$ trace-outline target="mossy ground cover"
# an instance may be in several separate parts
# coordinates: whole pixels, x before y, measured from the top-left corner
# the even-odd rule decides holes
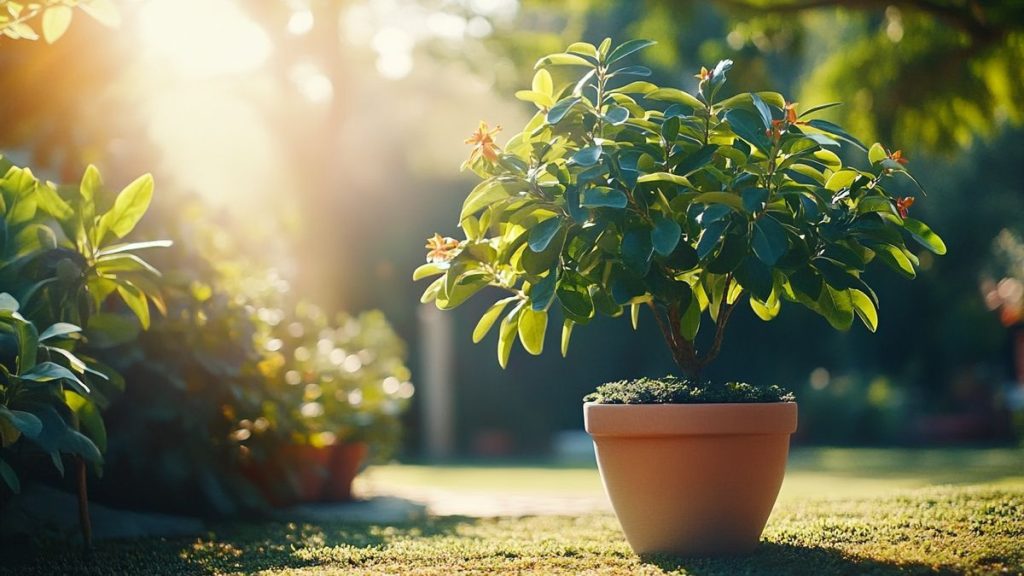
[[[457,574],[532,573],[549,574],[1024,574],[1024,460],[1020,451],[933,451],[923,452],[834,450],[797,452],[783,493],[759,548],[752,556],[724,559],[639,558],[630,551],[612,514],[512,518],[436,517],[411,524],[394,526],[322,524],[240,523],[216,525],[202,538],[99,543],[87,560],[71,547],[42,542],[0,545],[0,573],[9,574]],[[532,489],[528,477],[535,476],[538,491],[560,476],[559,489],[592,489],[592,477],[580,469],[510,468],[449,466],[432,476],[434,484],[458,489],[504,475],[514,479],[519,489]],[[396,467],[378,470],[378,481],[399,482],[420,475],[417,468]],[[505,489],[499,482],[492,489]]]

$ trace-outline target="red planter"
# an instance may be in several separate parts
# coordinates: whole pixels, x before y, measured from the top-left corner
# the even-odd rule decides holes
[[[326,501],[340,502],[353,500],[352,485],[355,476],[359,473],[368,453],[368,445],[363,442],[351,442],[322,447],[299,444],[291,444],[280,447],[276,458],[271,461],[243,465],[243,473],[260,491],[272,507],[285,507],[297,504]]]
[[[354,479],[359,472],[368,454],[368,445],[363,442],[350,442],[337,444],[333,448],[332,455],[329,465],[327,479],[324,492],[324,499],[337,502],[353,500],[352,491],[352,484]]]
[[[300,444],[291,444],[282,448],[281,453],[283,462],[289,471],[295,490],[298,502],[304,503],[320,501],[323,497],[324,489],[328,479],[328,470],[333,454],[333,447],[316,447]]]

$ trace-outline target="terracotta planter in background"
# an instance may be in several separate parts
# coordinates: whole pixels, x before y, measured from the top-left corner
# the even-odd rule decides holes
[[[332,447],[332,453],[328,468],[328,475],[324,493],[325,499],[332,501],[349,501],[353,500],[352,491],[352,484],[368,454],[368,445],[364,442],[346,442],[337,444]]]
[[[781,487],[788,455],[789,439],[797,424],[797,404],[793,403],[612,405],[589,403],[584,405],[585,430],[592,436],[603,483],[630,546],[639,554],[660,552],[684,556],[704,556],[748,553],[756,547]]]
[[[305,444],[288,444],[281,449],[283,463],[289,470],[295,485],[296,495],[299,502],[316,502],[323,499],[333,453],[333,447],[316,447]]]

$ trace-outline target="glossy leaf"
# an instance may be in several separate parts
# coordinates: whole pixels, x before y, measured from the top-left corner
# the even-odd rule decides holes
[[[580,56],[574,54],[560,53],[551,54],[542,58],[536,63],[534,68],[537,69],[547,66],[574,66],[595,67],[594,63]]]
[[[509,303],[517,299],[515,296],[496,301],[481,317],[473,331],[472,336],[473,343],[479,343],[484,338],[496,321],[501,315]]]
[[[618,208],[625,208],[628,202],[626,195],[622,191],[602,186],[596,186],[585,189],[582,194],[580,203],[583,208],[599,208],[603,207]]]
[[[852,289],[849,291],[854,309],[857,315],[870,332],[876,332],[878,324],[878,318],[877,311],[873,302],[867,295],[859,290]]]
[[[528,243],[530,250],[537,252],[541,252],[547,249],[552,239],[556,236],[560,229],[562,222],[560,218],[554,217],[543,221],[536,225],[530,230],[528,238]]]
[[[538,311],[528,308],[524,308],[518,323],[518,334],[524,348],[532,355],[538,355],[542,352],[543,348],[547,324],[548,315],[546,311]]]
[[[607,64],[612,64],[634,53],[656,44],[655,41],[640,39],[633,39],[622,43],[612,50],[607,59]]]
[[[755,254],[763,263],[770,267],[775,265],[786,252],[788,248],[785,230],[778,221],[769,216],[764,216],[756,221],[753,228],[752,247]]]
[[[146,174],[133,181],[119,193],[111,210],[102,216],[99,223],[96,242],[101,244],[108,232],[113,234],[118,238],[123,238],[133,229],[148,209],[152,197],[154,185],[152,175]]]
[[[918,220],[911,218],[904,218],[903,221],[904,228],[908,231],[914,240],[927,249],[939,255],[946,254],[947,250],[944,241],[925,224]]]
[[[651,242],[655,252],[663,256],[667,256],[671,254],[679,243],[681,239],[682,230],[679,224],[673,219],[661,216],[657,216],[654,220],[654,226],[651,232]]]
[[[645,94],[646,98],[652,100],[670,102],[688,107],[694,109],[703,109],[704,105],[699,99],[692,95],[681,90],[670,88],[660,88]]]

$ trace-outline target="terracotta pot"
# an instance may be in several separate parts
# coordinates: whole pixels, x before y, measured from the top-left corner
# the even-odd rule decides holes
[[[304,444],[290,444],[282,448],[282,460],[291,472],[291,477],[294,483],[296,495],[299,502],[313,502],[320,501],[323,497],[333,453],[332,447],[315,447]]]
[[[616,405],[588,403],[584,405],[585,430],[592,436],[603,483],[629,544],[637,554],[666,553],[684,556],[729,555],[749,552],[755,549],[781,487],[788,453],[790,435],[797,429],[797,405],[793,403]]]
[[[328,469],[328,477],[325,489],[325,499],[332,501],[349,501],[353,500],[352,491],[352,484],[368,454],[368,445],[364,442],[347,442],[334,445]]]

